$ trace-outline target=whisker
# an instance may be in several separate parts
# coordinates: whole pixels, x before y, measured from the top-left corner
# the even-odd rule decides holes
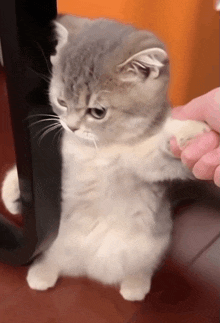
[[[35,42],[39,48],[45,60],[48,70],[49,74],[52,75],[52,72],[49,67],[47,59],[43,50],[41,46],[38,42],[35,41]]]
[[[26,119],[30,119],[31,118],[43,116],[48,117],[52,117],[60,119],[59,118],[57,115],[53,114],[34,114],[36,115],[31,115],[26,118]]]
[[[63,131],[62,127],[58,132],[58,134],[59,132],[57,141],[60,145],[61,138],[62,138]]]
[[[34,138],[35,138],[43,132],[48,129],[55,126],[55,125],[59,125],[62,126],[58,123],[55,124],[55,123],[48,125],[44,127],[44,128],[39,130],[35,135]]]
[[[49,118],[47,119],[39,120],[35,122],[34,122],[27,127],[31,127],[39,123],[47,121],[57,121],[57,119],[55,118]]]
[[[95,138],[92,138],[94,145],[96,150],[98,150],[98,148]]]
[[[52,131],[56,129],[61,127],[61,125],[59,124],[57,125],[55,125],[49,128],[40,136],[38,140],[38,141],[39,146],[41,142],[46,135]]]
[[[61,138],[63,128],[60,128],[57,133],[56,132],[52,141],[52,145],[55,140],[56,136],[57,136],[57,143],[59,143]]]
[[[32,68],[31,67],[27,67],[37,75],[39,76],[44,80],[49,83],[51,82],[51,78],[46,76],[46,75],[43,74],[38,72]]]

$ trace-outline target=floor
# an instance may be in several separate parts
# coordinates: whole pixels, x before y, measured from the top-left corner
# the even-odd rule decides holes
[[[22,322],[35,323],[56,323],[60,322],[71,323],[134,323],[150,322],[169,323],[175,322],[182,323],[219,323],[219,316],[218,312],[219,304],[220,274],[220,259],[219,255],[220,245],[219,231],[220,225],[220,219],[218,211],[198,206],[177,209],[178,216],[175,221],[173,242],[170,254],[160,270],[156,274],[153,280],[151,292],[147,296],[144,302],[130,302],[123,300],[116,288],[103,286],[87,279],[63,278],[59,280],[55,288],[45,292],[38,292],[29,289],[26,282],[27,267],[13,267],[0,262],[0,323],[18,323]],[[0,69],[0,104],[1,108],[0,141],[0,181],[2,181],[5,172],[14,162],[13,140],[11,131],[4,71]],[[6,211],[0,202],[0,212],[17,223],[21,223],[21,217],[13,218]]]
[[[78,279],[64,278],[60,280],[55,288],[45,292],[39,292],[30,290],[25,281],[27,268],[14,268],[2,264],[0,267],[0,286],[1,290],[0,305],[0,323],[23,322],[34,323],[38,322],[47,323],[56,323],[60,322],[71,323],[79,323],[83,322],[90,323],[126,323],[159,322],[166,323],[177,322],[181,323],[186,322],[215,323],[219,322],[218,315],[218,294],[217,289],[203,281],[201,282],[196,276],[187,273],[183,273],[183,269],[175,264],[169,264],[154,277],[152,291],[146,298],[144,302],[128,302],[123,300],[114,288],[104,287],[94,282],[89,281],[85,279]]]

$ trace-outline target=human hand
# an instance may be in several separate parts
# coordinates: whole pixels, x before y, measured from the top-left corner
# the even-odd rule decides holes
[[[216,185],[220,187],[220,110],[220,88],[216,88],[208,93],[193,100],[187,104],[173,109],[172,112],[172,118],[177,119],[184,120],[188,119],[204,121],[211,127],[212,131],[203,134],[189,141],[185,147],[179,147],[175,138],[172,138],[170,142],[171,150],[176,157],[181,158],[182,162],[191,170],[196,178],[206,180],[213,180]]]

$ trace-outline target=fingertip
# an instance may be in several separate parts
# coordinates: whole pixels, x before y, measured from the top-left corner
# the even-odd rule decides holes
[[[207,132],[202,135],[205,141],[204,140],[204,144],[206,140],[206,145],[212,146],[210,147],[213,149],[218,147],[220,142],[220,138],[219,133],[215,132],[217,131],[212,130],[208,132]]]
[[[203,180],[213,180],[214,172],[214,171],[213,167],[208,167],[208,165],[202,164],[204,163],[200,160],[193,166],[192,171],[193,175],[198,179]]]
[[[192,147],[187,147],[186,149],[182,151],[181,155],[181,159],[182,163],[188,167],[190,169],[192,169],[197,160],[194,155],[193,152]]]

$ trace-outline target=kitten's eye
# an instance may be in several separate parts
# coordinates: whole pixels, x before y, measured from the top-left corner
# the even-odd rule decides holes
[[[57,100],[60,105],[64,107],[67,107],[67,105],[65,101],[59,98]]]
[[[102,107],[99,108],[89,108],[88,111],[89,114],[96,119],[103,119],[105,116],[107,111],[108,110]]]

